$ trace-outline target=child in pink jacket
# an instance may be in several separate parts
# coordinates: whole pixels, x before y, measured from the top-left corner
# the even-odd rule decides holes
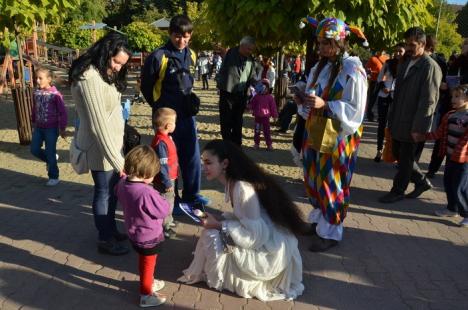
[[[254,138],[255,148],[258,149],[260,141],[260,132],[263,127],[263,132],[267,146],[267,150],[273,150],[272,146],[272,142],[270,132],[270,117],[277,118],[278,116],[275,99],[269,92],[269,80],[263,79],[255,86],[256,94],[252,99],[250,103],[250,107],[253,115],[255,119],[255,131]]]

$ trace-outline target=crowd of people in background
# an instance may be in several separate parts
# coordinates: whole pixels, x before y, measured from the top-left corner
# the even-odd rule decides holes
[[[79,155],[72,164],[78,173],[91,172],[94,183],[92,206],[99,252],[110,255],[125,255],[130,249],[122,242],[128,239],[139,256],[140,307],[156,306],[166,302],[166,297],[158,292],[166,283],[153,277],[163,239],[175,237],[177,224],[172,215],[184,204],[197,211],[198,220],[204,228],[195,248],[194,259],[178,281],[191,284],[201,281],[218,290],[226,289],[244,297],[255,297],[261,300],[293,299],[303,293],[302,266],[296,235],[310,235],[309,251],[326,251],[343,241],[345,219],[350,202],[350,189],[365,119],[373,123],[377,109],[377,151],[373,161],[382,162],[386,146],[391,144],[391,154],[396,170],[391,189],[377,200],[381,203],[393,203],[405,199],[415,199],[433,187],[431,182],[445,159],[444,184],[447,197],[447,209],[435,212],[439,216],[462,216],[461,227],[468,227],[468,38],[464,41],[459,55],[453,54],[447,59],[437,52],[437,40],[417,26],[404,32],[404,41],[386,50],[376,51],[365,61],[350,53],[347,41],[353,33],[365,41],[365,35],[338,18],[306,19],[314,27],[319,58],[306,73],[304,56],[300,54],[285,56],[279,70],[272,55],[256,55],[256,39],[247,35],[226,52],[204,51],[197,54],[188,47],[194,26],[188,16],[178,15],[171,19],[168,41],[147,57],[138,80],[139,92],[151,107],[154,137],[150,146],[137,146],[124,155],[123,148],[127,125],[122,116],[121,95],[127,86],[127,64],[132,55],[125,37],[113,32],[104,36],[72,63],[69,79],[77,113],[71,151]],[[268,150],[273,151],[271,124],[279,126],[276,134],[286,133],[294,125],[291,146],[292,159],[303,169],[304,191],[313,209],[306,219],[302,219],[296,206],[277,183],[243,152],[243,129],[246,110],[254,116],[254,149],[259,150],[262,132]],[[59,135],[64,136],[67,118],[62,96],[52,84],[52,73],[40,67],[36,72],[37,86],[33,115],[34,129],[31,153],[47,164],[49,180],[47,186],[56,186],[59,182],[55,144]],[[219,121],[222,140],[211,141],[200,151],[196,117],[201,101],[193,90],[195,78],[202,82],[202,90],[217,89],[219,96]],[[201,194],[201,172],[210,180],[216,180],[225,186],[225,195],[233,210],[217,217],[203,209],[212,202]],[[420,170],[419,163],[425,140],[436,140],[427,173]],[[123,205],[126,233],[118,231],[115,218],[117,200]],[[405,194],[410,183],[414,183],[413,191]]]

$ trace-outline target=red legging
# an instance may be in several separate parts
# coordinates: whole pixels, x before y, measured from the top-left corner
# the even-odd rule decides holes
[[[152,287],[154,276],[155,267],[156,267],[157,254],[145,256],[140,254],[139,257],[139,263],[140,285],[140,294],[144,295],[148,295],[152,294]]]

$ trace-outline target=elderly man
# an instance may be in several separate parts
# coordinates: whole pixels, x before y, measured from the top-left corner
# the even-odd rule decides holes
[[[383,203],[392,203],[404,199],[404,194],[411,180],[415,185],[414,190],[405,197],[408,198],[417,198],[424,192],[432,188],[431,184],[421,172],[415,158],[418,147],[418,139],[430,129],[435,108],[438,101],[440,84],[442,79],[442,73],[437,63],[425,53],[426,36],[422,28],[414,27],[407,30],[404,36],[406,44],[405,53],[407,58],[402,64],[398,71],[394,95],[394,102],[390,108],[388,116],[388,126],[391,132],[393,144],[393,153],[398,162],[398,171],[394,178],[392,190],[378,200]]]
[[[219,72],[218,81],[218,87],[220,91],[219,109],[220,117],[221,132],[223,140],[229,140],[240,146],[242,143],[242,135],[243,115],[247,101],[247,90],[251,79],[255,77],[255,64],[251,55],[255,48],[255,41],[252,37],[246,36],[240,41],[240,45],[229,49],[224,59]]]

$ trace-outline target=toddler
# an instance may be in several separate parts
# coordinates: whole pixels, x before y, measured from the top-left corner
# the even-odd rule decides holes
[[[459,225],[463,227],[468,227],[468,84],[464,84],[453,89],[452,94],[452,108],[454,109],[446,114],[436,132],[426,134],[426,139],[434,140],[439,139],[441,144],[439,156],[447,155],[444,174],[444,186],[447,198],[447,209],[435,211],[437,216],[454,217],[459,215],[463,218]]]
[[[272,150],[272,142],[270,132],[270,117],[277,118],[278,116],[275,99],[273,97],[269,92],[269,83],[267,79],[263,79],[256,85],[255,90],[256,94],[250,102],[250,106],[253,115],[255,119],[255,129],[254,138],[255,148],[258,149],[260,141],[260,133],[263,128],[263,131],[268,150]]]
[[[46,184],[48,186],[56,186],[59,182],[59,171],[57,163],[58,157],[56,153],[56,145],[59,134],[63,139],[67,133],[65,131],[67,123],[67,114],[62,95],[52,84],[52,73],[49,69],[43,68],[36,69],[36,80],[38,88],[34,92],[34,102],[32,112],[32,116],[33,132],[30,150],[33,155],[43,161],[46,162],[49,180]],[[45,149],[42,149],[43,142],[45,145]]]
[[[166,297],[158,292],[164,287],[165,283],[161,280],[157,280],[153,278],[160,245],[164,240],[163,229],[162,225],[165,217],[169,214],[169,206],[167,202],[150,184],[153,180],[154,176],[159,172],[159,160],[153,149],[146,145],[141,145],[132,149],[125,157],[124,172],[128,175],[120,180],[116,187],[116,195],[123,208],[124,214],[124,219],[129,239],[133,247],[139,255],[140,293],[140,307],[158,306],[166,301]]]
[[[172,216],[175,196],[175,185],[178,175],[178,159],[176,146],[170,134],[173,133],[176,127],[176,111],[170,108],[159,108],[155,113],[153,117],[153,126],[155,129],[156,133],[152,141],[151,146],[155,151],[159,158],[160,170],[155,179],[154,186],[169,203],[170,207],[170,211],[168,216],[164,222],[164,233],[166,238],[173,238],[176,234],[172,228],[176,226]]]

